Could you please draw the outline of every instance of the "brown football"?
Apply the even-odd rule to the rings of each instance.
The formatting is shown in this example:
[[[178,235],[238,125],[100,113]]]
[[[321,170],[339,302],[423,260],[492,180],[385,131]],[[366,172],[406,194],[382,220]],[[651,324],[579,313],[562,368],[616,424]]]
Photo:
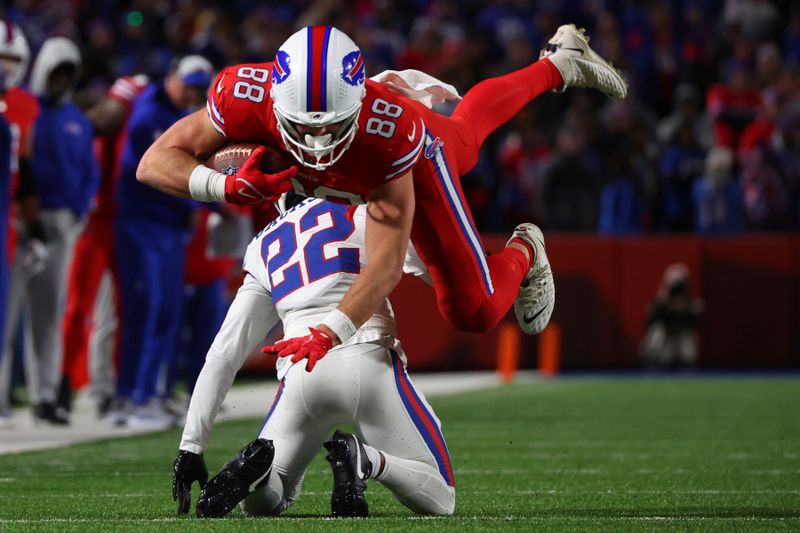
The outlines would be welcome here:
[[[254,150],[260,146],[259,144],[246,143],[230,144],[221,148],[209,157],[206,164],[211,168],[227,175],[235,174],[248,158]],[[281,153],[273,148],[267,147],[260,161],[260,170],[267,173],[274,173],[288,168],[294,164]]]

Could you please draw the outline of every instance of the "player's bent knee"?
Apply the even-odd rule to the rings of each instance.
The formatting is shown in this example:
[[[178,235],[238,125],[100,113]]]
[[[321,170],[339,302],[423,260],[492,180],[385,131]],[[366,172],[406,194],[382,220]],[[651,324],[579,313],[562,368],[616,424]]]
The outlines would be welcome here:
[[[416,509],[412,508],[417,514],[428,516],[449,516],[454,513],[455,505],[455,494],[453,490],[449,498],[430,499],[422,505],[418,504]]]
[[[455,497],[446,504],[441,506],[437,506],[437,509],[432,509],[429,513],[423,513],[432,516],[450,516],[454,513],[455,505]]]
[[[455,489],[452,487],[450,487],[450,491],[451,496],[444,504],[441,509],[442,512],[438,513],[439,516],[451,516],[454,512],[456,499],[455,494]]]
[[[438,304],[441,314],[458,330],[471,333],[485,333],[495,328],[508,309],[499,310],[490,298],[483,298],[477,297],[469,298],[462,296],[449,295],[439,299]]]
[[[429,516],[449,516],[454,513],[455,505],[455,488],[446,484],[443,480],[435,480],[431,479],[423,484],[420,489],[412,494],[402,495],[395,493],[400,502],[415,513],[420,515]]]
[[[444,317],[460,331],[471,333],[484,333],[492,330],[497,324],[501,317],[494,314],[483,313],[479,311],[478,313],[465,314],[454,312],[447,312]]]
[[[288,506],[287,502],[274,490],[270,490],[267,485],[261,489],[254,492],[249,495],[239,504],[240,508],[244,514],[252,516],[277,516],[284,512]]]

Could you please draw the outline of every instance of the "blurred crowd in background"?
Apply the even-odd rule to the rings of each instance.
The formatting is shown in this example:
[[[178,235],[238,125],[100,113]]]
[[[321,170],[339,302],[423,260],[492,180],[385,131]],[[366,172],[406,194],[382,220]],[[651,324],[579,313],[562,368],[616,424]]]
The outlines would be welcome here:
[[[654,232],[736,233],[741,231],[794,230],[800,222],[800,6],[789,1],[739,0],[566,1],[494,0],[303,0],[281,1],[233,0],[222,2],[195,0],[62,1],[16,0],[4,15],[22,27],[35,50],[47,36],[65,35],[79,43],[84,60],[77,102],[88,107],[118,76],[142,73],[162,78],[175,56],[199,52],[219,67],[240,62],[271,60],[278,45],[299,26],[327,22],[350,34],[366,53],[369,76],[386,69],[417,68],[456,86],[463,93],[481,79],[514,70],[537,59],[539,50],[560,23],[573,22],[587,29],[595,49],[622,69],[632,86],[628,99],[619,103],[590,92],[576,91],[541,97],[491,139],[477,168],[463,180],[479,229],[504,231],[522,221],[533,221],[550,230],[632,234]]]
[[[0,427],[10,425],[15,386],[24,380],[36,421],[66,426],[73,392],[91,380],[99,414],[115,425],[175,426],[186,404],[170,405],[177,382],[189,394],[227,306],[225,291],[240,252],[209,253],[212,242],[229,243],[244,217],[224,206],[201,209],[192,201],[176,199],[137,182],[134,172],[148,145],[178,119],[204,105],[205,92],[218,69],[235,63],[271,61],[278,46],[300,26],[331,23],[350,35],[366,54],[368,76],[389,69],[418,69],[456,86],[463,94],[480,80],[529,65],[560,24],[572,22],[587,29],[594,49],[623,70],[631,86],[627,100],[615,102],[596,92],[577,90],[543,95],[489,138],[476,167],[462,181],[479,230],[506,232],[520,222],[536,222],[546,230],[624,234],[683,232],[730,235],[746,231],[795,231],[800,225],[800,5],[762,0],[583,1],[467,0],[307,0],[279,1],[130,0],[16,0],[0,6],[0,140],[13,148],[11,168],[0,160],[0,182],[9,182],[0,207],[11,224],[0,245],[0,292]],[[679,310],[689,331],[700,321],[700,311],[686,314],[684,301]],[[13,57],[23,33],[30,48],[30,61]],[[668,315],[656,305],[651,313],[651,327]],[[695,360],[694,350],[680,350],[686,365]],[[7,214],[11,189],[16,203]],[[663,327],[649,338],[663,338]]]

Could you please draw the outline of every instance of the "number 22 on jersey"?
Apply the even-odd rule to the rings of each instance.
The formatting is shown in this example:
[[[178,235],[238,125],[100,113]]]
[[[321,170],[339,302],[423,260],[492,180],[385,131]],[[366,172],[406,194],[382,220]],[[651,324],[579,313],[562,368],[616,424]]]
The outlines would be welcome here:
[[[359,248],[342,246],[336,247],[326,245],[334,243],[343,243],[355,231],[355,224],[351,218],[347,216],[348,206],[321,202],[306,211],[297,223],[286,219],[265,236],[261,244],[261,255],[271,282],[273,302],[277,303],[283,298],[304,286],[331,275],[339,273],[359,274],[360,270]]]

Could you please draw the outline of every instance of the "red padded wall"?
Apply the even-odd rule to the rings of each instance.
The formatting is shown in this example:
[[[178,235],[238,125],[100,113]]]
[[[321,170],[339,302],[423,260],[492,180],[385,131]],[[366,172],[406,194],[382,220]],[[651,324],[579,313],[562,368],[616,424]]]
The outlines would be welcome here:
[[[665,268],[675,262],[686,263],[690,272],[692,293],[705,301],[705,318],[699,330],[700,366],[711,368],[800,367],[800,235],[751,235],[733,238],[666,237],[630,238],[606,238],[593,235],[547,234],[548,253],[555,275],[557,300],[553,318],[562,329],[561,368],[630,368],[638,365],[637,346],[645,331],[646,308],[658,288]],[[471,334],[458,332],[439,315],[432,289],[419,280],[405,277],[391,296],[398,322],[399,333],[412,369],[454,370],[495,367],[497,333]],[[520,367],[534,368],[537,363],[537,337],[522,336]],[[507,236],[490,235],[483,238],[486,250],[496,250],[503,246]],[[265,358],[250,362],[249,368],[265,368],[273,363]],[[504,320],[514,322],[513,311]]]

